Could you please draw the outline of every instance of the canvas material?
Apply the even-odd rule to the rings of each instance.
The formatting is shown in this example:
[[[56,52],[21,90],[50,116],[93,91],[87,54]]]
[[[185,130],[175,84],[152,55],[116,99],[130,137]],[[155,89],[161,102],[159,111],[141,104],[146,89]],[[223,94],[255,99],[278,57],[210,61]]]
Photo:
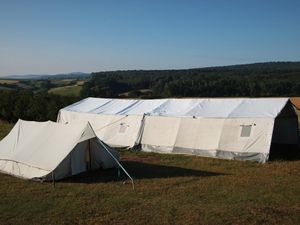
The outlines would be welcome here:
[[[102,141],[109,145],[113,147],[133,147],[139,138],[140,133],[143,119],[143,115],[129,115],[131,116],[123,115],[101,115],[85,113],[71,112],[61,111],[58,120],[59,123],[69,124],[76,123],[89,122],[92,126],[95,133]]]
[[[142,150],[150,151],[151,150],[159,149],[159,152],[172,153],[180,153],[179,149],[184,149],[183,153],[199,154],[197,152],[203,152],[202,155],[207,156],[218,157],[217,152],[220,151],[224,152],[247,153],[247,152],[256,153],[268,154],[272,138],[274,119],[249,118],[233,119],[219,119],[187,118],[149,117],[151,118],[146,118],[145,123],[142,140],[141,139]],[[241,125],[245,124],[252,124],[251,136],[247,137],[241,137]]]
[[[221,118],[260,117],[265,118],[267,117],[274,118],[278,115],[289,100],[288,98],[225,98],[221,99],[215,98],[207,99],[209,98],[197,98],[175,99],[156,99],[152,100],[130,99],[131,100],[121,99],[93,98],[88,98],[64,108],[60,111],[76,112],[103,115],[142,115],[144,114],[158,116],[172,116],[183,117],[185,116],[190,117],[194,116],[199,117]]]
[[[0,142],[0,170],[5,173],[28,179],[48,176],[55,171],[55,179],[61,178],[68,175],[73,175],[85,171],[86,165],[85,154],[87,142],[91,140],[98,140],[91,126],[87,123],[82,123],[69,125],[55,123],[50,121],[46,122],[35,122],[19,120],[8,135]],[[92,158],[94,165],[103,160],[109,161],[106,165],[102,163],[106,168],[110,165],[115,165],[114,160],[107,157],[107,153],[98,145],[99,154],[94,154]]]
[[[236,158],[240,156],[259,161],[263,158],[267,159],[272,141],[291,144],[298,143],[297,118],[294,110],[288,98],[246,98],[224,99],[173,99],[139,100],[107,99],[88,98],[60,110],[58,121],[63,123],[93,119],[93,127],[102,131],[96,134],[113,146],[130,147],[141,144],[144,151],[157,151],[168,153],[175,153],[179,149],[196,154],[211,155],[217,158],[218,152],[220,156]],[[122,129],[121,123],[112,123],[117,120],[122,117],[130,119],[132,128],[136,125],[136,129],[128,130],[124,137],[117,140],[118,131]],[[115,118],[100,126],[96,123],[103,123],[107,118]],[[259,157],[251,156],[259,153]],[[274,125],[275,117],[278,122]]]
[[[143,151],[148,152],[164,153],[166,154],[170,153],[174,154],[178,154],[195,155],[205,157],[218,158],[232,160],[247,160],[256,161],[261,163],[265,163],[268,160],[269,154],[260,153],[254,152],[234,152],[230,151],[214,150],[206,150],[194,149],[175,147],[171,150],[166,151],[165,147],[158,146],[154,146],[142,144],[141,147]]]

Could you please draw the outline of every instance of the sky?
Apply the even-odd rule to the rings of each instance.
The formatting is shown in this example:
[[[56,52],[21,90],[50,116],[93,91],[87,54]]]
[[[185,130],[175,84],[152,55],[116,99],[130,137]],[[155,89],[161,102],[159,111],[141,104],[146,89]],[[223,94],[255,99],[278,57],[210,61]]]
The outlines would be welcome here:
[[[50,0],[0,0],[0,76],[24,74],[48,74],[65,73],[78,71],[85,72],[138,69],[178,69],[239,64],[272,61],[300,61],[300,0],[294,0],[183,0]]]

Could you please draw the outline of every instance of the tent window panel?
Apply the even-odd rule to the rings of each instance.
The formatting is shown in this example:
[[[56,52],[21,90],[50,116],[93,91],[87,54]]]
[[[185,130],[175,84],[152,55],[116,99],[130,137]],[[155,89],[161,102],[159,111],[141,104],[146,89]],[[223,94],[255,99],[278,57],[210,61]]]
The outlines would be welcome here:
[[[127,125],[125,123],[121,123],[120,126],[119,133],[125,133],[127,128]]]
[[[250,137],[251,133],[252,125],[242,125],[242,127],[240,137]]]

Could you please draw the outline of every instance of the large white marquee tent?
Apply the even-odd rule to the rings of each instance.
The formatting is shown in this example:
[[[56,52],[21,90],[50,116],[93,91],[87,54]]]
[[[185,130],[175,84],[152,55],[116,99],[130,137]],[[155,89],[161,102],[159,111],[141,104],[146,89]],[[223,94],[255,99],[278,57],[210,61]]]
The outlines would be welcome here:
[[[109,145],[119,147],[129,147],[140,146],[143,151],[167,153],[180,153],[222,158],[231,159],[253,160],[261,162],[267,161],[269,156],[271,143],[290,144],[298,144],[298,129],[297,116],[289,98],[229,98],[219,99],[215,98],[209,99],[198,98],[182,99],[131,100],[99,98],[87,98],[60,110],[57,122],[70,124],[80,122],[90,122],[97,136]]]
[[[73,124],[60,124],[49,121],[47,122],[36,122],[19,120],[8,135],[0,142],[0,171],[9,174],[26,179],[57,180],[89,170],[94,170],[100,168],[106,169],[118,166],[117,153],[108,147],[97,138],[90,124],[86,122]]]

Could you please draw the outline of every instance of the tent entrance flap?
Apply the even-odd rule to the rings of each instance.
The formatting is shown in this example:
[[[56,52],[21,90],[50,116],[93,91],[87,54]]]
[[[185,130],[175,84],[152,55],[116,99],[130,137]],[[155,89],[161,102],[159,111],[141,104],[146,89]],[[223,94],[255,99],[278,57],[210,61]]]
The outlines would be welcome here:
[[[92,165],[91,164],[92,161],[91,156],[92,158],[91,153],[91,144],[89,139],[87,142],[87,144],[85,150],[86,167],[87,172],[88,171],[92,169]]]

